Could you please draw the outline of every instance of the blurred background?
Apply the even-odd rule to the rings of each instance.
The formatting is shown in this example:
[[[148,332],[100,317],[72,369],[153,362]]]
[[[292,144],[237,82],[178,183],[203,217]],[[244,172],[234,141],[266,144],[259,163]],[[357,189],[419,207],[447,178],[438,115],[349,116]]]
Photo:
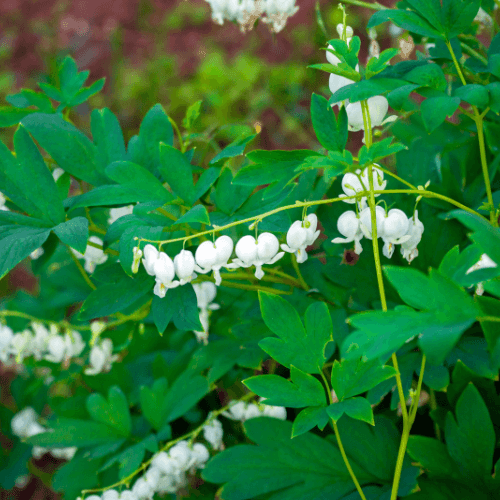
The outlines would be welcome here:
[[[311,92],[330,97],[327,73],[307,68],[309,64],[326,62],[324,49],[327,40],[338,37],[335,27],[343,19],[337,1],[297,0],[299,10],[280,33],[272,33],[267,25],[260,23],[243,35],[238,25],[226,22],[221,27],[212,21],[209,3],[200,0],[0,0],[0,106],[9,106],[4,97],[25,88],[38,90],[37,82],[56,83],[56,64],[68,54],[75,58],[80,70],[90,70],[89,84],[106,76],[104,90],[76,109],[71,118],[77,126],[89,135],[90,109],[108,107],[118,116],[127,140],[138,131],[142,117],[155,104],[159,102],[176,122],[180,123],[188,106],[198,100],[202,101],[201,115],[195,130],[214,139],[215,149],[223,147],[245,131],[257,130],[261,133],[252,144],[251,149],[318,149],[309,114]],[[48,488],[53,471],[63,462],[46,453],[40,460],[31,459],[29,478],[12,490],[0,492],[0,499],[53,499],[61,497]],[[21,265],[0,282],[0,297],[21,288],[32,294],[36,291],[36,279],[27,268]],[[400,55],[393,62],[413,57],[414,46],[411,40],[382,26],[377,39],[382,50],[392,46],[400,47]],[[361,62],[365,60],[367,53],[366,23],[373,10],[348,5],[348,22],[362,40]],[[3,369],[0,363],[1,396],[3,404],[9,405],[10,387],[14,374]],[[0,128],[0,139],[10,147],[14,128]],[[356,150],[361,144],[361,133],[350,135],[350,150]],[[11,444],[0,432],[1,447],[7,452]],[[394,0],[378,0],[382,5],[391,6]],[[322,28],[318,23],[318,8],[325,24]]]

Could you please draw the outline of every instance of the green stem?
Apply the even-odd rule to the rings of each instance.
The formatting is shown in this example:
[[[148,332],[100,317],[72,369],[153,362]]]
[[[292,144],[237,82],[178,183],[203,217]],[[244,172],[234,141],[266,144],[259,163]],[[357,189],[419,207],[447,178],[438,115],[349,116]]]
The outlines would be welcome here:
[[[305,281],[301,273],[295,254],[293,254],[292,257],[292,264],[296,273],[301,287],[305,290],[309,290],[309,287]]]
[[[373,3],[367,2],[360,0],[342,0],[342,2],[348,4],[366,8],[374,10],[384,10],[388,8],[376,2]]]
[[[435,395],[435,392],[431,387],[430,392],[430,400],[429,402],[431,410],[435,410],[438,408]],[[441,431],[438,424],[434,421],[434,426],[436,437],[439,441],[442,441]]]
[[[361,487],[353,470],[351,466],[348,458],[346,454],[340,437],[340,433],[337,425],[335,421],[331,419],[332,424],[338,445],[344,462],[359,494],[362,499],[366,500],[366,498]],[[322,370],[319,370],[324,383],[330,404],[333,404],[333,400],[331,392],[330,386],[326,377]]]
[[[89,241],[88,240],[87,245],[101,250],[105,253],[108,253],[112,255],[119,256],[119,252],[115,250],[109,248],[105,250],[104,251],[103,246],[97,243],[91,242],[93,241]]]
[[[492,196],[491,186],[489,176],[484,137],[483,120],[484,115],[480,114],[476,106],[472,106],[475,118],[474,119],[478,132],[478,138],[480,150],[481,163],[484,180],[487,194],[488,202],[490,206],[490,221],[493,226],[498,227],[498,221],[496,220],[494,204]],[[455,55],[450,42],[446,40],[446,44],[449,51],[458,74],[461,81],[464,86],[467,84],[459,63]]]
[[[29,321],[43,323],[56,326],[60,328],[68,328],[76,330],[90,330],[90,326],[86,325],[75,325],[71,324],[64,320],[60,321],[56,321],[43,319],[18,311],[13,311],[5,310],[0,312],[0,317],[17,317],[29,320]]]
[[[182,135],[178,127],[178,126],[174,120],[168,116],[168,119],[172,125],[175,130],[178,137],[181,154],[182,152],[184,155],[185,149],[185,145],[182,138]]]
[[[239,283],[235,283],[228,281],[224,280],[221,282],[221,286],[225,286],[229,288],[235,288],[244,290],[257,291],[263,291],[274,294],[279,295],[291,295],[294,291],[286,291],[280,290],[273,288],[261,286],[243,284]]]
[[[168,442],[157,451],[159,452],[166,451],[179,442],[196,436],[201,432],[208,421],[215,418],[230,408],[234,401],[230,401],[232,402],[216,411],[211,412],[209,419],[193,430],[175,439]],[[82,490],[82,494],[83,496],[89,493],[98,493],[106,491],[113,488],[116,488],[123,485],[129,485],[130,482],[135,476],[148,467],[156,455],[156,452],[150,459],[141,464],[141,466],[125,478],[113,484],[103,488]],[[248,393],[239,399],[239,401],[247,401],[256,395],[252,393]]]
[[[93,291],[97,288],[91,280],[76,256],[72,251],[70,247],[68,245],[67,247],[68,251],[79,271],[85,281]]]
[[[484,64],[486,65],[488,64],[488,60],[468,45],[465,43],[461,41],[460,44],[461,48],[470,55],[479,60]]]
[[[392,489],[391,496],[391,500],[397,500],[399,485],[407,446],[412,426],[415,419],[419,401],[425,367],[426,359],[425,355],[423,355],[420,373],[415,397],[412,402],[409,419],[403,422],[403,434],[398,453]],[[406,404],[403,405],[406,409]]]

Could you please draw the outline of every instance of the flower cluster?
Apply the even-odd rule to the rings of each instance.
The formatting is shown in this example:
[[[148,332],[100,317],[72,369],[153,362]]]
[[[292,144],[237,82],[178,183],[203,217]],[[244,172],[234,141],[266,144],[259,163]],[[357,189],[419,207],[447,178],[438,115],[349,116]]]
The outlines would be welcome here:
[[[252,28],[256,20],[259,19],[263,22],[271,25],[272,32],[280,32],[285,26],[288,18],[294,15],[298,10],[294,0],[205,0],[210,4],[212,11],[212,20],[218,24],[223,25],[224,20],[237,22],[243,32]]]
[[[196,294],[198,307],[200,310],[199,317],[204,331],[194,331],[198,342],[208,343],[209,325],[209,319],[210,311],[218,310],[221,306],[219,304],[213,303],[217,292],[217,288],[215,284],[208,281],[192,285]]]
[[[10,327],[4,325],[0,325],[0,361],[5,363],[16,360],[17,362],[21,362],[26,358],[33,356],[36,361],[43,360],[54,363],[60,363],[67,359],[79,356],[84,349],[85,345],[79,332],[67,330],[62,334],[55,324],[51,324],[49,330],[42,324],[37,322],[33,322],[28,329],[18,333],[14,333]]]
[[[424,231],[424,226],[418,218],[418,213],[416,209],[412,218],[408,218],[403,211],[396,208],[387,211],[379,205],[376,208],[376,221],[377,237],[384,241],[383,254],[390,259],[394,253],[395,245],[400,244],[402,255],[409,263],[418,256],[417,246],[421,239]],[[354,241],[354,252],[360,254],[363,250],[360,242],[362,238],[372,239],[372,224],[371,211],[367,204],[366,196],[362,196],[357,201],[357,211],[345,211],[337,220],[337,227],[343,238],[339,237],[332,240],[333,243],[349,243]],[[362,193],[369,190],[368,173],[368,167],[362,171],[358,170],[354,173],[345,174],[342,181],[342,186],[344,194],[339,197],[347,197]],[[373,178],[374,190],[380,191],[386,188],[382,169],[373,166]],[[343,200],[347,203],[356,203],[356,198]]]
[[[113,355],[113,342],[108,338],[100,339],[92,346],[89,357],[89,367],[85,369],[85,375],[96,375],[100,373],[107,372],[111,370],[112,363],[118,359],[119,355]]]
[[[238,401],[230,406],[228,410],[222,413],[225,417],[243,422],[253,418],[264,416],[275,418],[282,420],[286,420],[287,416],[286,409],[285,407],[258,404],[251,402]],[[260,402],[265,398],[260,398]]]
[[[48,430],[38,422],[38,415],[32,407],[26,407],[15,415],[14,416],[11,421],[11,427],[13,434],[23,439],[25,439],[38,434],[46,432]],[[33,456],[38,459],[42,457],[44,454],[49,453],[55,457],[60,459],[71,460],[78,449],[76,447],[56,448],[45,448],[38,446],[34,446],[32,452]]]
[[[98,248],[89,244],[88,243],[84,255],[73,249],[71,250],[77,258],[85,260],[84,269],[90,274],[94,272],[96,266],[102,264],[107,261],[108,257],[103,251],[102,248]],[[95,236],[90,236],[89,241],[91,243],[98,245],[102,247],[103,241],[99,237]]]
[[[132,271],[137,273],[141,259],[147,273],[156,279],[154,293],[161,298],[165,297],[167,290],[190,282],[197,277],[196,272],[203,274],[213,271],[216,286],[221,284],[222,278],[219,271],[223,268],[231,269],[255,267],[255,277],[261,279],[265,274],[261,266],[273,264],[283,257],[285,252],[294,253],[298,262],[304,262],[307,258],[306,247],[313,244],[320,233],[317,229],[317,218],[315,214],[310,214],[301,221],[294,221],[287,234],[287,244],[281,245],[283,251],[279,253],[280,245],[278,238],[274,234],[267,232],[262,233],[256,238],[251,235],[243,236],[235,246],[231,238],[225,235],[219,237],[214,242],[204,241],[198,247],[194,256],[191,251],[183,250],[172,260],[166,253],[158,250],[151,244],[147,244],[143,251],[138,247],[133,248],[133,258]],[[228,262],[234,249],[237,257]],[[179,279],[175,280],[175,274]]]
[[[151,500],[157,493],[161,495],[168,493],[175,493],[187,484],[187,474],[204,467],[210,456],[208,449],[202,443],[194,443],[191,447],[186,440],[177,443],[167,452],[160,452],[155,455],[150,465],[142,477],[135,482],[131,490],[119,492],[113,489],[105,491],[102,496],[94,495],[88,496],[85,500]]]
[[[389,106],[388,100],[383,96],[374,96],[367,99],[371,128],[378,127],[397,119],[397,116],[390,116],[386,118]],[[348,119],[348,126],[350,131],[358,131],[365,130],[361,102],[350,103],[348,99],[343,101],[334,103],[332,106],[345,106]],[[329,82],[330,91],[334,94],[342,88],[355,82],[341,75],[331,74]],[[340,24],[336,26],[340,37],[344,39],[349,46],[353,36],[353,28]],[[379,53],[378,45],[374,37],[372,40],[369,53],[370,57],[378,57]],[[331,52],[327,51],[326,55],[328,62],[336,67],[341,61],[336,55]],[[334,49],[330,44],[327,49]],[[371,35],[376,37],[376,33],[372,33]],[[357,72],[360,66],[356,66]]]

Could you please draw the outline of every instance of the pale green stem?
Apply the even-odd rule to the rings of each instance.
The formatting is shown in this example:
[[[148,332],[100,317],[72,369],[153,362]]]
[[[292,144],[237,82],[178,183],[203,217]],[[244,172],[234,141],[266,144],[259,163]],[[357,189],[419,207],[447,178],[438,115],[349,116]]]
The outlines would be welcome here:
[[[362,500],[366,500],[366,498],[354,472],[351,466],[348,458],[346,454],[340,437],[340,433],[337,425],[335,421],[331,419],[332,424],[336,438],[339,449],[344,462],[359,494]],[[333,400],[330,386],[326,377],[322,370],[319,370],[324,383],[330,404],[333,404]]]
[[[174,120],[168,116],[168,119],[175,130],[178,137],[181,154],[185,152],[185,145],[182,138],[182,135],[178,127],[178,126]]]
[[[496,218],[490,180],[489,176],[484,137],[483,124],[483,120],[484,114],[480,114],[476,106],[472,106],[474,113],[474,119],[478,132],[478,138],[480,150],[481,163],[487,196],[490,207],[490,221],[493,226],[498,227],[498,222]],[[458,74],[461,81],[464,86],[468,84],[466,81],[450,42],[446,40],[446,44],[449,51]]]
[[[69,253],[74,262],[85,281],[93,291],[97,288],[91,280],[76,256],[72,251],[70,247],[66,245]]]
[[[293,254],[292,257],[292,264],[296,273],[301,287],[305,290],[309,290],[309,287],[305,281],[301,273],[295,254]]]
[[[367,2],[360,0],[342,0],[342,2],[348,4],[366,8],[374,10],[384,10],[388,8],[376,2],[373,3]]]
[[[403,434],[398,453],[392,489],[391,496],[391,500],[397,500],[399,485],[407,446],[412,426],[415,419],[419,401],[425,367],[426,357],[423,355],[420,373],[415,397],[412,402],[409,419],[403,422]],[[401,406],[406,408],[405,401]]]

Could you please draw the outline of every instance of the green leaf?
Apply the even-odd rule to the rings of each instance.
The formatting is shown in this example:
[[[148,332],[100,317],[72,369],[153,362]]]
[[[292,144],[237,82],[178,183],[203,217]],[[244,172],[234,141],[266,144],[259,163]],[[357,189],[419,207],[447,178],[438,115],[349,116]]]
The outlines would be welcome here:
[[[443,0],[443,22],[448,39],[453,38],[469,30],[479,9],[481,6],[481,0]]]
[[[83,103],[91,97],[101,91],[105,84],[106,78],[101,78],[93,83],[88,87],[83,88],[76,93],[68,102],[68,106],[73,107]]]
[[[491,472],[496,440],[495,433],[487,408],[477,389],[470,383],[457,401],[455,412],[456,421],[450,413],[447,414],[445,435],[448,451],[456,463],[461,474],[477,485],[482,484],[489,487],[492,481]]]
[[[192,169],[190,163],[182,153],[173,147],[160,142],[160,162],[159,169],[162,177],[170,186],[177,195],[190,204],[195,201],[194,195],[195,191],[193,180]]]
[[[50,235],[50,229],[46,228],[15,226],[0,226],[0,279],[2,278],[21,261],[25,258],[29,256],[31,252],[42,246]]]
[[[390,20],[395,24],[400,27],[411,32],[424,36],[428,36],[434,38],[438,38],[445,39],[444,35],[434,28],[424,19],[416,13],[405,10],[396,10],[386,9],[374,13],[370,19],[367,26],[367,30]]]
[[[160,167],[162,162],[160,152],[160,144],[162,143],[168,146],[173,146],[173,129],[168,117],[163,108],[160,104],[156,104],[148,112],[141,123],[140,128],[139,136],[136,136],[136,144],[131,140],[129,144],[129,153],[130,160],[143,166],[152,173],[156,175],[160,172]],[[134,147],[130,146],[134,143]],[[188,174],[191,175],[191,170]]]
[[[394,138],[391,136],[373,144],[369,149],[365,146],[362,147],[359,153],[359,164],[363,166],[367,164],[376,162],[381,159],[395,154],[403,150],[409,149],[401,143],[391,144]]]
[[[126,189],[131,191],[134,190],[139,193],[144,194],[148,193],[148,200],[156,200],[166,202],[173,200],[171,194],[167,191],[156,177],[145,168],[140,165],[126,161],[117,161],[109,165],[105,170],[107,176],[124,187]]]
[[[311,407],[303,409],[296,417],[293,423],[291,438],[293,438],[305,433],[317,426],[321,431],[325,428],[329,421],[329,417],[326,411],[326,406],[321,406],[319,407]]]
[[[380,95],[384,95],[406,85],[407,81],[394,78],[385,78],[381,77],[368,80],[362,80],[356,83],[350,84],[340,89],[331,96],[329,102],[331,104],[347,99],[351,102],[356,102],[367,99],[374,96]]]
[[[74,419],[65,419],[61,418],[50,424],[50,431],[35,435],[27,439],[29,443],[36,446],[49,447],[68,447],[75,446],[79,448],[95,446],[114,441],[121,437],[115,429],[103,423],[91,421]]]
[[[60,224],[52,229],[54,232],[63,243],[83,254],[85,252],[89,235],[89,223],[86,217],[76,217]]]
[[[224,168],[218,180],[215,192],[215,202],[218,209],[228,215],[232,215],[248,198],[254,189],[253,186],[239,186],[232,183],[233,177],[231,170],[228,168]]]
[[[16,152],[17,165],[15,170],[9,169],[4,171],[6,175],[10,178],[23,193],[25,197],[31,200],[37,206],[38,210],[34,215],[46,220],[54,224],[58,224],[65,220],[65,212],[55,182],[38,149],[24,127],[20,126],[14,136],[14,144]],[[10,162],[4,165],[9,166]]]
[[[404,76],[405,80],[420,86],[428,87],[440,91],[444,91],[447,87],[447,80],[441,67],[434,63],[430,63],[424,66],[419,66],[413,69]]]
[[[347,141],[347,122],[345,109],[343,106],[339,113],[339,119],[338,122],[333,111],[332,107],[328,104],[328,100],[321,96],[313,93],[311,101],[311,117],[315,133],[321,145],[330,151],[337,151],[342,152],[345,148]]]
[[[192,203],[199,199],[204,195],[217,179],[219,176],[221,171],[220,168],[214,167],[210,167],[202,173],[197,182],[195,186],[195,190],[192,199]]]
[[[61,91],[52,85],[51,84],[43,83],[38,83],[38,85],[47,96],[56,101],[61,102],[63,101],[63,97]]]
[[[343,359],[341,363],[335,361],[332,367],[331,378],[332,387],[336,394],[339,401],[358,395],[369,390],[382,382],[391,378],[398,373],[393,367],[381,364],[378,360],[370,361],[365,361],[359,359]]]
[[[288,367],[292,365],[307,373],[319,373],[325,361],[324,349],[327,343],[332,340],[332,325],[327,306],[323,303],[315,303],[306,310],[306,330],[304,327],[296,310],[284,299],[279,296],[259,291],[259,298],[262,316],[267,327],[280,338],[269,337],[258,343],[261,348],[280,363]]]
[[[213,158],[209,163],[211,165],[216,163],[223,159],[235,157],[243,154],[246,146],[250,142],[257,137],[257,134],[248,135],[247,132],[232,142]]]
[[[153,289],[153,278],[147,275],[140,274],[134,279],[130,278],[124,274],[119,282],[112,284],[106,284],[99,287],[90,294],[83,304],[80,310],[79,318],[84,321],[109,315],[123,310],[145,295]]]
[[[98,152],[98,156],[101,164],[101,171],[104,172],[106,167],[113,162],[126,160],[126,153],[125,144],[121,128],[117,118],[108,108],[97,110],[93,110],[91,114],[91,128],[93,140]]]
[[[0,107],[0,128],[9,127],[17,124],[25,117],[35,112],[34,110],[24,109],[17,109],[10,107]]]
[[[361,77],[358,72],[357,72],[346,63],[341,62],[337,65],[332,65],[327,63],[323,63],[308,65],[307,67],[312,69],[316,69],[341,76],[350,80],[354,82],[359,81]]]
[[[206,209],[203,205],[197,205],[191,209],[185,214],[176,221],[175,224],[188,223],[196,222],[206,224],[210,224],[210,221],[208,213]]]
[[[453,95],[468,103],[480,107],[484,107],[488,106],[489,100],[489,96],[488,89],[482,85],[476,84],[469,84],[464,86],[456,88]]]
[[[333,441],[324,439],[310,433],[290,439],[292,426],[291,422],[263,417],[247,420],[244,425],[248,438],[255,442],[257,446],[245,444],[234,446],[215,456],[203,470],[202,477],[209,482],[224,484],[219,496],[227,500],[250,500],[263,495],[271,500],[316,500],[320,499],[337,500],[348,498],[348,494],[357,494],[341,455]],[[364,491],[373,498],[390,491],[400,435],[388,419],[378,418],[374,427],[355,420],[343,419],[338,423],[345,449],[354,472]],[[405,460],[403,468],[403,476],[413,477],[419,472]],[[416,483],[413,479],[398,491],[402,495],[409,494]],[[376,454],[366,454],[366,448],[376,450]]]
[[[151,388],[143,385],[140,389],[140,398],[141,408],[144,416],[157,432],[162,428],[164,421],[164,417],[159,409],[161,408],[164,400],[168,391],[168,382],[166,378],[163,377],[156,380]]]
[[[121,435],[126,437],[130,435],[132,425],[128,402],[124,394],[118,386],[114,386],[109,389],[107,401],[100,393],[92,393],[87,399],[86,404],[86,408],[93,420],[103,423],[115,429]]]
[[[42,112],[46,113],[50,113],[54,112],[51,101],[47,96],[42,93],[39,93],[29,89],[22,89],[19,93],[15,94],[11,94],[6,96],[6,101],[16,108],[27,108],[31,106],[36,106]]]
[[[366,422],[372,425],[375,425],[372,407],[366,398],[357,397],[331,404],[326,410],[328,415],[336,422],[339,420],[344,413],[354,419]]]
[[[432,97],[425,100],[421,105],[422,118],[426,129],[429,134],[436,130],[446,119],[454,114],[460,104],[460,99],[457,97],[451,97],[446,96],[442,97]]]
[[[397,55],[399,54],[399,50],[395,48],[390,48],[382,51],[379,57],[371,57],[367,64],[365,72],[366,72],[366,78],[369,79],[381,72],[387,67],[389,61]]]
[[[163,401],[160,408],[163,424],[171,422],[182,416],[202,399],[210,390],[207,379],[201,375],[197,375],[188,370],[183,373],[175,380]]]
[[[261,402],[264,404],[294,408],[300,408],[308,406],[324,406],[326,402],[326,398],[325,391],[320,381],[310,375],[303,372],[291,365],[291,383],[281,376],[273,375],[259,375],[245,379],[243,382],[250,390],[261,397],[266,398]]]
[[[189,106],[186,112],[186,114],[182,121],[183,127],[188,130],[192,129],[193,125],[200,115],[200,111],[202,100],[199,100]]]
[[[77,178],[94,185],[106,184],[107,180],[99,170],[98,150],[88,138],[71,124],[67,122],[58,114],[35,113],[24,118],[21,122],[33,136],[43,149],[47,151],[56,163],[64,170]]]
[[[175,311],[171,308],[169,308],[159,296],[155,295],[152,302],[151,312],[155,325],[157,328],[160,335],[164,335],[163,334],[171,320]]]

